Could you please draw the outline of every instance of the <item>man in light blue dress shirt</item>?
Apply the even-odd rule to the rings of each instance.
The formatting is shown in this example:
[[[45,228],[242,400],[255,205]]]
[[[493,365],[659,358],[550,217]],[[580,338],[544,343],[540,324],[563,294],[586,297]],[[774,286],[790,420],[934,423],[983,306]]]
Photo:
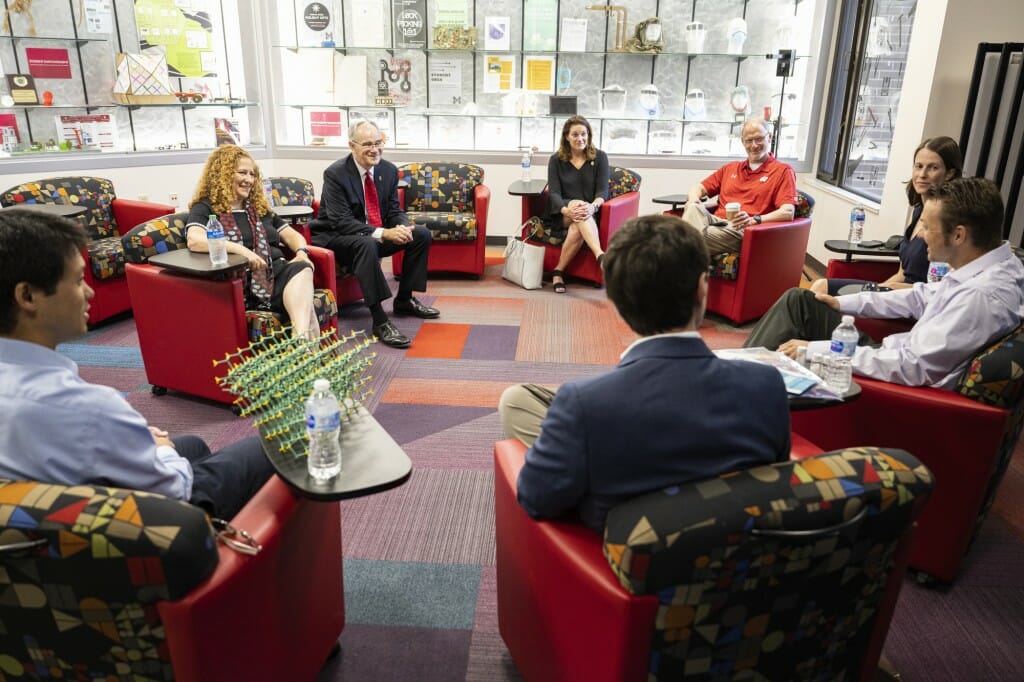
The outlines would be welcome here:
[[[80,338],[87,330],[89,302],[95,293],[84,280],[84,261],[80,252],[86,241],[80,228],[64,219],[28,210],[11,209],[0,212],[0,477],[68,485],[93,484],[147,491],[191,502],[215,516],[229,520],[265,482],[273,471],[257,438],[246,439],[214,453],[196,436],[169,437],[167,432],[152,426],[114,388],[90,384],[79,377],[77,364],[55,350],[58,344]]]
[[[914,284],[913,288],[882,292],[868,292],[836,297],[795,288],[785,293],[756,325],[745,345],[775,348],[794,358],[799,347],[808,346],[808,353],[828,352],[828,340],[842,314],[885,319],[911,318],[917,321],[909,332],[888,335],[879,346],[860,345],[852,360],[854,374],[899,384],[953,389],[973,355],[1014,329],[1024,316],[1024,266],[1002,239],[1003,203],[998,187],[985,178],[959,178],[927,190],[920,219],[930,262],[947,262],[952,270],[939,282]]]

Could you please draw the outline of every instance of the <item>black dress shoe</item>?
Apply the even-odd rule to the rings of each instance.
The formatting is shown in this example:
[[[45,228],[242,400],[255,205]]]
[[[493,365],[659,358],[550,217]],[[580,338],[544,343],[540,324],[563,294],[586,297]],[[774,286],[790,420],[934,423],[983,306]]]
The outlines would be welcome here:
[[[379,341],[385,345],[396,348],[408,348],[411,344],[410,339],[400,332],[390,320],[372,328],[373,332]]]
[[[411,297],[408,301],[400,301],[396,300],[393,306],[393,313],[396,315],[414,316],[423,319],[431,319],[440,317],[440,311],[434,308],[422,305],[415,297]]]

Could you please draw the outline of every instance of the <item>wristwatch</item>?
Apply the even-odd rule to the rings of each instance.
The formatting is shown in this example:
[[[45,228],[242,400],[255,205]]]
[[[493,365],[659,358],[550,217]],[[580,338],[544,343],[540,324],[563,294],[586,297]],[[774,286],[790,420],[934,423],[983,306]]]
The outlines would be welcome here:
[[[761,224],[762,222],[762,216],[760,215],[757,215],[753,216],[753,221],[757,224]]]
[[[308,248],[303,246],[296,249],[296,252],[301,252],[299,251],[306,253],[307,257],[309,255],[309,251]]]

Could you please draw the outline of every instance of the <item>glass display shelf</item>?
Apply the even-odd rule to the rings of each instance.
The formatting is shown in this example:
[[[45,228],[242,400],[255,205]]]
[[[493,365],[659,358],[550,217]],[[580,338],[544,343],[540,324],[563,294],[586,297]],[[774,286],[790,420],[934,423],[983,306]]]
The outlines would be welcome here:
[[[654,56],[700,57],[704,56],[730,58],[741,60],[751,58],[776,59],[777,55],[773,53],[745,53],[741,54],[714,52],[693,52],[679,51],[641,52],[602,50],[568,51],[549,50],[545,51],[523,50],[493,50],[480,47],[472,48],[446,48],[377,46],[373,47],[357,46],[331,46],[309,45],[275,44],[271,47],[293,51],[301,50],[370,51],[439,53],[451,54],[453,53],[546,55],[564,57],[579,55],[600,57],[621,55],[649,57]],[[808,59],[810,55],[797,55],[795,59]]]
[[[79,44],[93,42],[108,42],[108,38],[104,37],[68,36],[38,36],[16,35],[0,35],[0,40],[21,40],[44,41],[73,41]]]
[[[31,105],[25,104],[15,104],[9,107],[0,107],[0,113],[5,109],[39,110],[62,109],[85,109],[112,108],[118,105],[110,103],[98,104],[86,104],[57,104],[49,105],[35,104]]]

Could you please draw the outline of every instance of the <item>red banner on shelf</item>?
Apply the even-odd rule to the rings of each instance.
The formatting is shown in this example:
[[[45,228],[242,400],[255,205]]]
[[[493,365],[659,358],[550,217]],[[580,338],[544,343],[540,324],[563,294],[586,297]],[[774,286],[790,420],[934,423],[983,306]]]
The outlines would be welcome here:
[[[29,73],[36,78],[63,79],[71,79],[72,77],[69,54],[67,49],[59,48],[46,48],[26,47],[25,52]]]
[[[342,135],[341,124],[341,111],[313,111],[309,113],[310,119],[311,134],[314,136],[335,137]]]

